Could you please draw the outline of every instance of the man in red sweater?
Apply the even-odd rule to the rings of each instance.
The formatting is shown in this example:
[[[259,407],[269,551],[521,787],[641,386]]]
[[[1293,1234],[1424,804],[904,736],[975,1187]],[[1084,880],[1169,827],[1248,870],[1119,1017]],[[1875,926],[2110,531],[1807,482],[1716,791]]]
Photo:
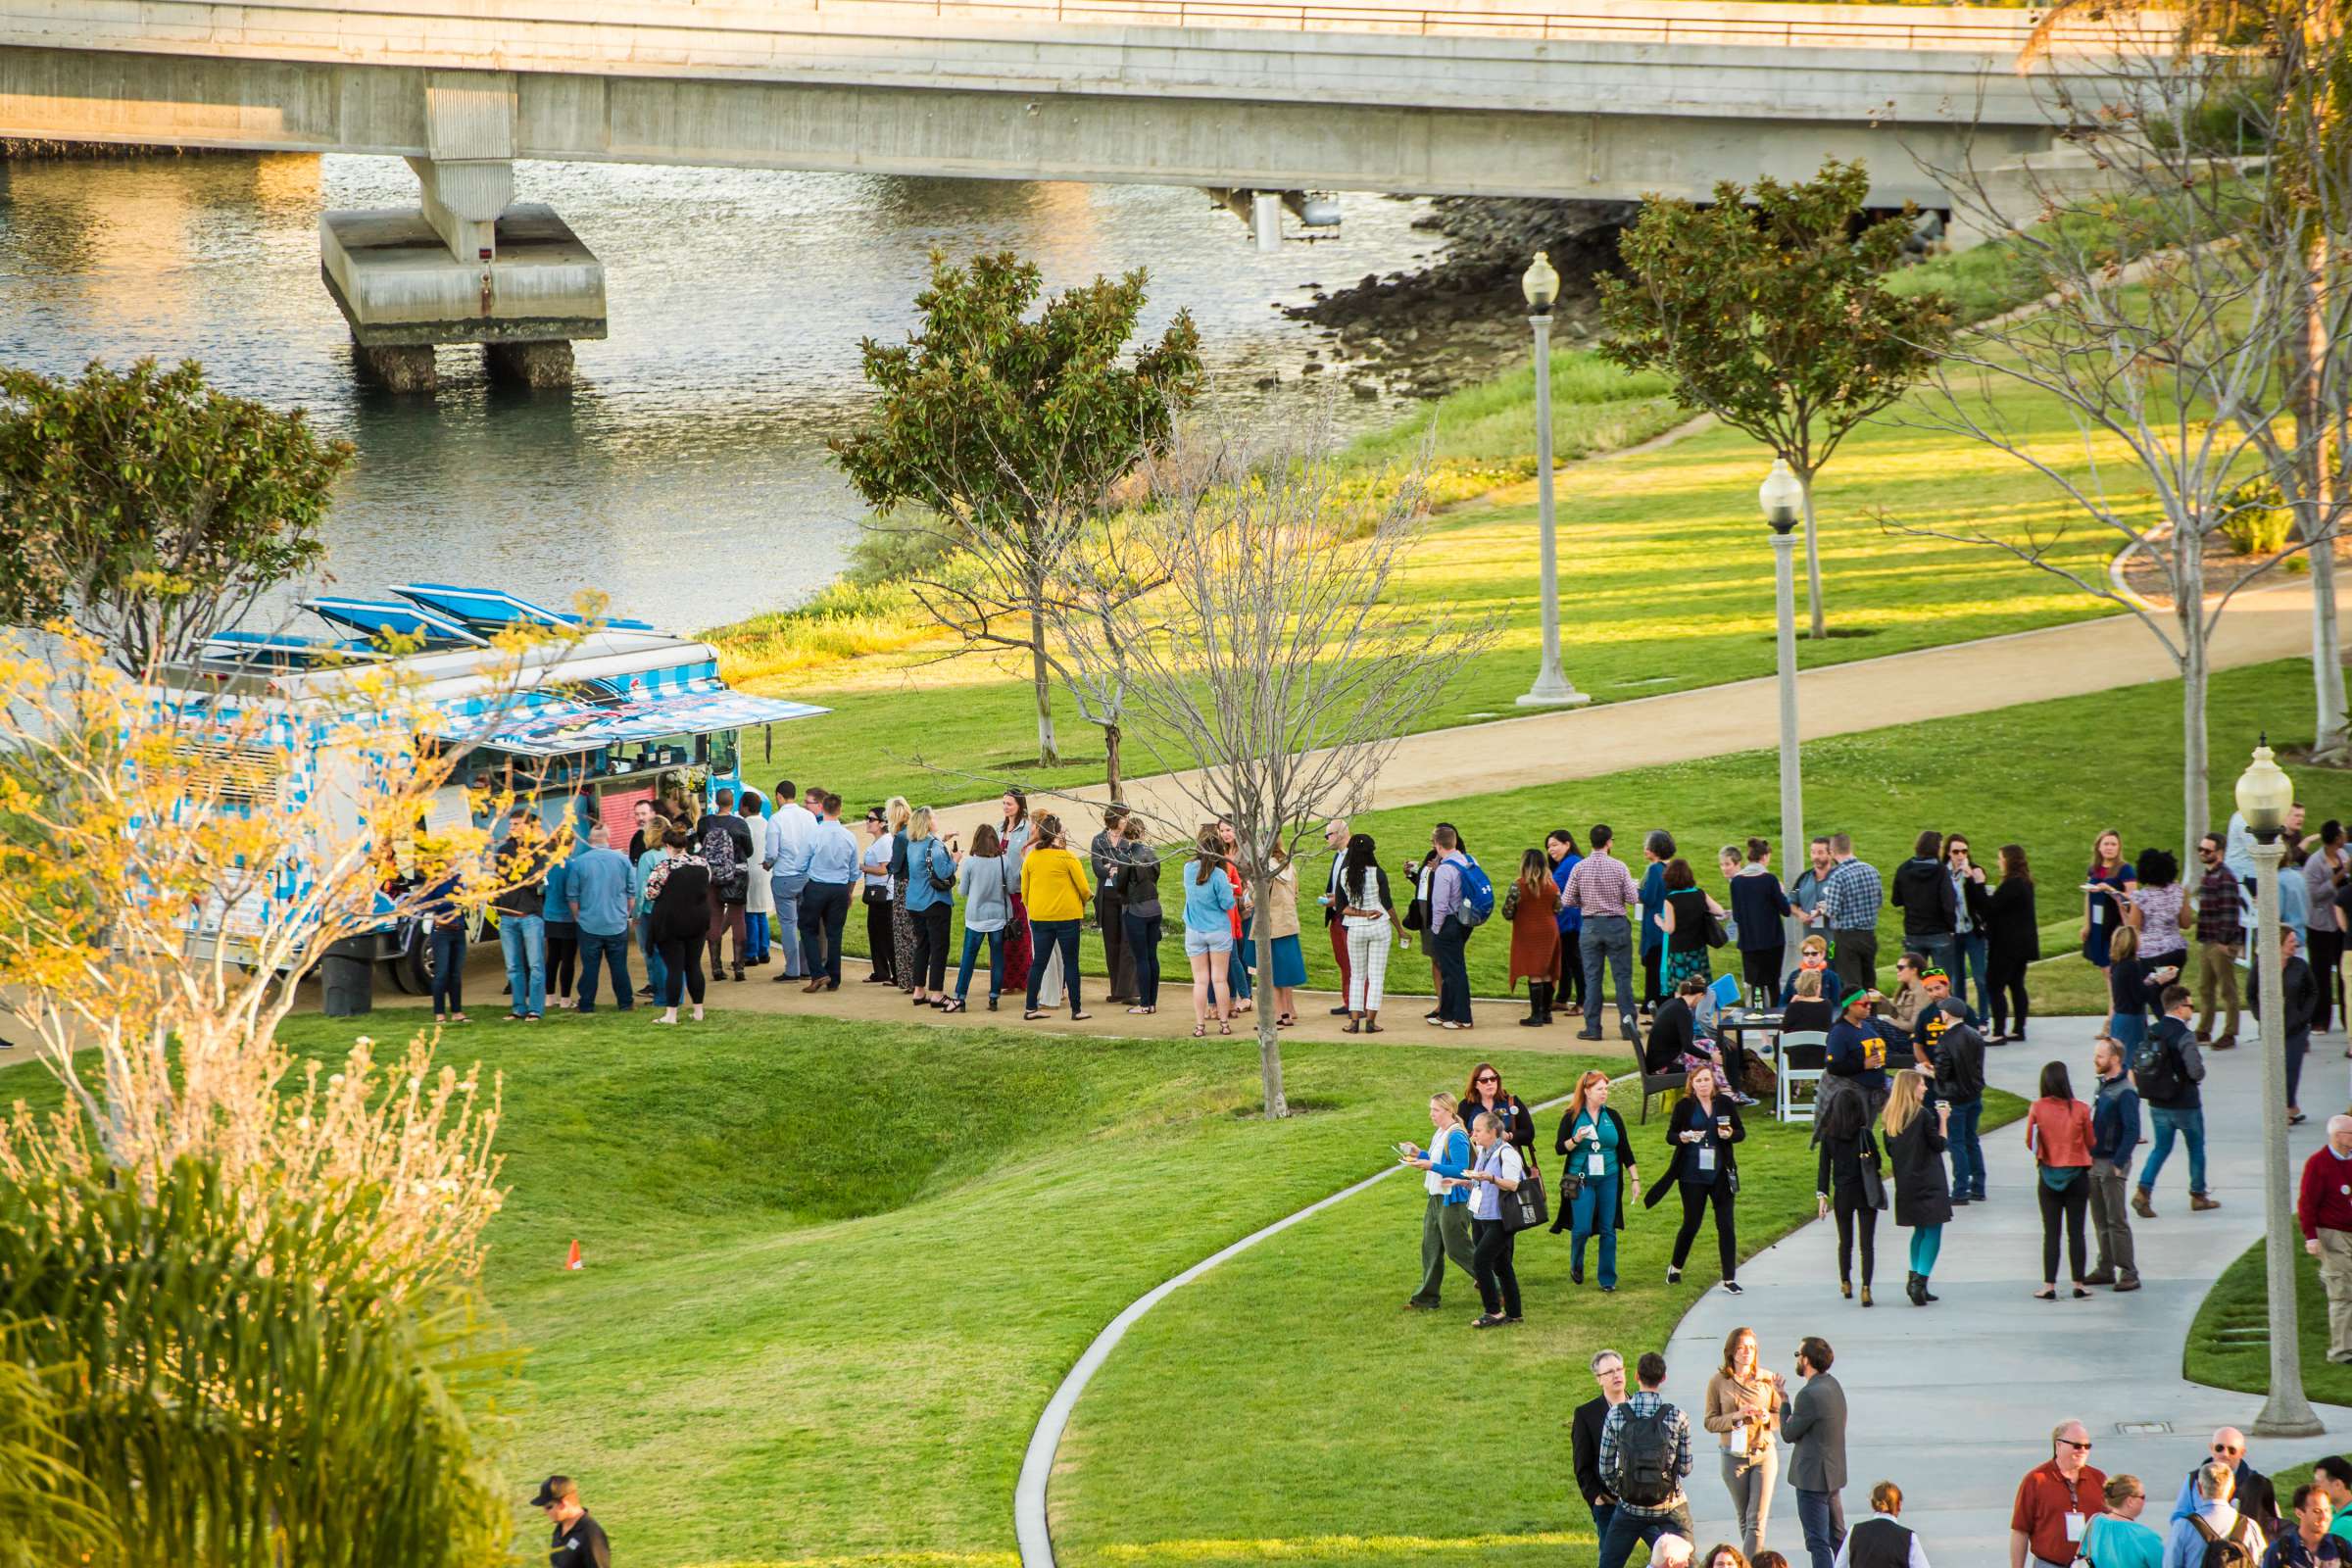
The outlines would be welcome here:
[[[2335,1115],[2328,1123],[2328,1143],[2309,1157],[2302,1171],[2297,1210],[2307,1251],[2316,1257],[2328,1303],[2329,1333],[2328,1361],[2340,1363],[2352,1362],[2352,1115]]]

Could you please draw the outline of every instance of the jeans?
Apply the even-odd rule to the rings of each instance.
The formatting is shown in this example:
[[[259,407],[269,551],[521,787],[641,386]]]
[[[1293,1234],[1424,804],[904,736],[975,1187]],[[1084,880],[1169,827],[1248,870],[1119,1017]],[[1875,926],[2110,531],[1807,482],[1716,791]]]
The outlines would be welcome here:
[[[1466,1200],[1446,1203],[1444,1195],[1431,1194],[1426,1201],[1421,1250],[1423,1281],[1411,1298],[1412,1303],[1436,1308],[1440,1303],[1446,1266],[1449,1260],[1475,1279],[1471,1231]]]
[[[1578,938],[1585,975],[1586,1035],[1598,1037],[1597,1019],[1602,1005],[1602,983],[1604,963],[1614,980],[1616,1004],[1622,1020],[1633,1022],[1637,1009],[1632,981],[1632,937],[1630,921],[1622,915],[1597,915],[1587,911]]]
[[[750,960],[755,963],[765,962],[769,954],[769,914],[765,911],[747,911],[745,915],[747,941]]]
[[[1031,929],[1037,952],[1028,980],[1026,994],[1026,1011],[1037,1011],[1040,986],[1047,966],[1046,953],[1048,949],[1057,949],[1061,956],[1061,975],[1072,1016],[1077,1016],[1082,1010],[1079,957],[1081,920],[1041,920],[1032,918]]]
[[[1562,1005],[1582,1005],[1585,998],[1585,971],[1580,946],[1581,926],[1561,931],[1554,994]]]
[[[435,1013],[463,1011],[462,991],[463,969],[468,946],[466,924],[462,921],[447,927],[435,925],[430,929],[429,954],[431,969],[431,1002]]]
[[[616,1007],[625,1011],[634,1005],[628,962],[626,933],[599,934],[582,929],[578,937],[580,954],[579,1011],[592,1011],[596,1004],[600,964],[609,963],[612,979]]]
[[[1250,1001],[1252,995],[1251,966],[1254,961],[1253,917],[1244,917],[1241,935],[1236,941],[1228,961],[1228,989],[1235,1004]]]
[[[1572,1201],[1572,1270],[1582,1274],[1587,1239],[1598,1238],[1597,1283],[1605,1289],[1617,1285],[1617,1236],[1615,1225],[1618,1198],[1623,1180],[1622,1170],[1603,1177],[1585,1176],[1580,1192]]]
[[[1982,1097],[1966,1102],[1952,1101],[1947,1137],[1951,1165],[1951,1192],[1954,1197],[1966,1197],[1974,1200],[1985,1198],[1985,1163],[1979,1133],[1983,1104]]]
[[[1968,1005],[1967,981],[1973,976],[1976,1000],[1974,1006],[1980,1017],[1989,1017],[1990,1000],[1986,985],[1988,958],[1988,940],[1981,930],[1957,934],[1955,939],[1958,950],[1957,966],[1952,971],[1953,995]]]
[[[799,925],[804,961],[810,979],[822,975],[831,987],[838,988],[841,974],[841,944],[849,907],[849,884],[808,882],[799,895]]]
[[[1663,1536],[1673,1533],[1689,1541],[1694,1540],[1694,1529],[1687,1501],[1677,1501],[1668,1512],[1658,1515],[1636,1513],[1621,1504],[1615,1509],[1608,1528],[1600,1542],[1596,1559],[1597,1568],[1622,1568],[1636,1542],[1653,1545]]]
[[[800,930],[800,900],[808,880],[805,874],[787,876],[780,872],[771,873],[770,883],[775,909],[772,919],[776,943],[782,952],[783,978],[803,978],[806,974],[802,954]]]
[[[1813,1568],[1833,1568],[1836,1553],[1846,1535],[1839,1493],[1799,1490],[1796,1494],[1798,1519]]]
[[[1120,914],[1125,951],[1132,964],[1135,978],[1135,1001],[1138,1005],[1156,1006],[1160,978],[1159,946],[1163,930],[1163,915],[1140,916],[1122,907]]]
[[[1521,1316],[1521,1298],[1514,1265],[1516,1234],[1500,1220],[1472,1219],[1471,1224],[1473,1248],[1473,1275],[1487,1315],[1516,1319]]]
[[[640,948],[646,959],[647,971],[647,988],[653,1000],[658,1001],[666,994],[667,967],[662,958],[659,940],[653,930],[650,916],[642,916],[638,919]]]
[[[1939,1255],[1943,1226],[1938,1224],[1914,1227],[1909,1249],[1909,1268],[1924,1279],[1931,1274]]]
[[[1617,1509],[1614,1502],[1602,1501],[1588,1504],[1593,1521],[1595,1543],[1605,1539]]]
[[[544,928],[545,961],[546,975],[544,984],[547,995],[561,999],[572,995],[579,941],[578,927],[571,921],[546,921]]]
[[[959,1002],[966,996],[976,956],[983,942],[987,945],[989,959],[989,995],[992,1003],[1002,995],[1004,952],[1004,930],[976,931],[967,927],[963,933],[956,995]]]
[[[1942,968],[1948,977],[1954,977],[1953,992],[1957,995],[1963,991],[1954,972],[1958,966],[1958,944],[1956,935],[1946,933],[1941,935],[1905,936],[1905,946],[1911,951],[1919,953],[1927,959],[1925,968]]]
[[[536,1017],[544,1013],[545,990],[545,954],[544,919],[537,915],[501,914],[500,919],[500,939],[512,994],[511,1009],[515,1016]]]
[[[719,976],[727,966],[723,962],[722,940],[730,932],[733,937],[734,958],[733,969],[740,974],[748,957],[745,905],[741,900],[722,901],[714,890],[710,896],[710,923],[708,931],[710,974]]]
[[[2036,1186],[2043,1230],[2043,1284],[2055,1285],[2059,1259],[2061,1220],[2065,1233],[2071,1280],[2081,1281],[2086,1272],[2084,1227],[2090,1184],[2085,1171],[2062,1191],[2055,1191],[2037,1178]]]
[[[1678,1271],[1685,1265],[1701,1221],[1712,1206],[1718,1245],[1722,1280],[1736,1280],[1737,1245],[1733,1206],[1734,1199],[1725,1171],[1719,1169],[1713,1182],[1679,1182],[1684,1216],[1673,1248],[1672,1264]]]
[[[2188,1190],[2192,1195],[2203,1196],[2207,1193],[2204,1127],[2201,1107],[2192,1109],[2170,1109],[2149,1107],[2151,1136],[2149,1152],[2141,1167],[2137,1183],[2142,1190],[2152,1190],[2157,1176],[2169,1156],[2177,1134],[2186,1143],[2188,1162]]]
[[[1873,1283],[1875,1275],[1875,1229],[1879,1210],[1866,1202],[1858,1183],[1837,1183],[1833,1200],[1833,1212],[1838,1230],[1838,1269],[1841,1282],[1851,1281],[1854,1245],[1858,1235],[1861,1262],[1861,1283],[1866,1287]]]
[[[1440,988],[1437,1011],[1441,1020],[1467,1024],[1472,1021],[1466,960],[1466,946],[1471,930],[1450,913],[1430,939],[1431,955],[1439,970]]]
[[[1778,1446],[1765,1446],[1751,1464],[1747,1457],[1721,1451],[1719,1460],[1721,1476],[1738,1521],[1744,1551],[1751,1558],[1763,1548],[1772,1497],[1780,1472]]]
[[[952,909],[950,903],[943,898],[920,910],[909,910],[914,929],[915,943],[911,981],[913,989],[931,994],[944,993]]]
[[[2309,1049],[2310,1042],[2309,1033],[2290,1035],[2283,1043],[2286,1102],[2289,1106],[2299,1107],[2298,1095],[2300,1077],[2304,1060]]]

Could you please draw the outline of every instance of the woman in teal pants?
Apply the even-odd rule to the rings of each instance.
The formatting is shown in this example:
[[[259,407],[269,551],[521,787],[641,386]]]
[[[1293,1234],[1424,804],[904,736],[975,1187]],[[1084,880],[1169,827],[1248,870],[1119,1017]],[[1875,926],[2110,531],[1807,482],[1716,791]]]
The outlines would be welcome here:
[[[1609,1078],[1598,1070],[1585,1073],[1563,1115],[1554,1146],[1561,1158],[1561,1191],[1574,1191],[1552,1230],[1573,1229],[1571,1282],[1582,1284],[1587,1240],[1598,1238],[1598,1286],[1604,1292],[1615,1291],[1617,1233],[1625,1223],[1624,1192],[1639,1181],[1627,1129],[1617,1113],[1607,1107]]]

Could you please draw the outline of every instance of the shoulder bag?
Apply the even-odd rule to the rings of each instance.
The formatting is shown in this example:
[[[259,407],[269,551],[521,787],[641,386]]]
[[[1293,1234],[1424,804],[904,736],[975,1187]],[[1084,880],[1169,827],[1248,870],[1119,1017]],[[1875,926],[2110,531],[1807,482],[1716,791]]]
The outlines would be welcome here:
[[[1858,1159],[1862,1193],[1866,1205],[1873,1210],[1885,1211],[1888,1206],[1888,1198],[1880,1162],[1879,1151],[1874,1139],[1865,1133],[1863,1153],[1866,1157]]]
[[[1498,1215],[1506,1230],[1516,1232],[1545,1225],[1550,1218],[1542,1178],[1531,1156],[1522,1152],[1523,1176],[1516,1190],[1499,1193]]]

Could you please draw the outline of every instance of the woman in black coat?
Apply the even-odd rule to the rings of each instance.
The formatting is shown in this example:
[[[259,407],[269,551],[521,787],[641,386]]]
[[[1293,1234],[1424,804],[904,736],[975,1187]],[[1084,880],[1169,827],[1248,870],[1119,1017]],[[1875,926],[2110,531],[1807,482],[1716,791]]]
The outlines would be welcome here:
[[[1690,1072],[1686,1094],[1669,1118],[1667,1136],[1672,1157],[1665,1174],[1644,1193],[1644,1206],[1655,1206],[1671,1187],[1679,1192],[1684,1211],[1666,1280],[1677,1284],[1701,1220],[1713,1209],[1723,1287],[1731,1295],[1744,1294],[1736,1279],[1737,1242],[1733,1206],[1739,1184],[1735,1148],[1745,1136],[1739,1109],[1722,1086],[1713,1067],[1699,1066]]]
[[[1861,1265],[1861,1306],[1871,1307],[1875,1261],[1875,1233],[1879,1204],[1885,1198],[1883,1158],[1872,1129],[1867,1096],[1848,1079],[1824,1078],[1815,1105],[1815,1136],[1817,1148],[1817,1201],[1821,1217],[1835,1215],[1838,1240],[1838,1265],[1842,1298],[1853,1298],[1852,1258],[1858,1236]],[[1866,1168],[1880,1179],[1875,1186],[1865,1176]]]
[[[653,898],[650,925],[668,972],[662,1001],[666,1010],[657,1023],[675,1024],[682,994],[691,995],[693,1020],[702,1021],[706,988],[700,951],[708,935],[710,920],[710,876],[707,862],[689,852],[690,840],[687,832],[673,828],[663,839],[669,857],[648,873],[647,890]]]
[[[1894,1073],[1882,1121],[1893,1187],[1894,1223],[1912,1230],[1907,1294],[1915,1306],[1938,1299],[1926,1290],[1940,1248],[1941,1229],[1952,1217],[1951,1197],[1943,1158],[1950,1104],[1938,1100],[1933,1116],[1925,1110],[1927,1076],[1912,1068]]]
[[[2040,957],[2034,884],[2023,848],[2012,843],[1999,849],[2001,877],[1986,903],[1987,979],[1991,1032],[1985,1039],[1988,1045],[2025,1041],[2029,1006],[2024,985],[2027,966]],[[2014,1030],[2007,1023],[2013,1014]]]

